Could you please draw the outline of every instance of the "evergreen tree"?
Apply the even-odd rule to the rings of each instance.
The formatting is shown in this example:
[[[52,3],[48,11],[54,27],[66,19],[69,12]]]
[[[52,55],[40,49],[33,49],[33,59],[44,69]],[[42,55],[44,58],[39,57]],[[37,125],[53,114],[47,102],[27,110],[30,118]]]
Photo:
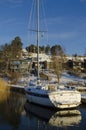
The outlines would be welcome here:
[[[20,37],[15,37],[13,41],[11,43],[11,49],[12,57],[13,59],[20,58],[21,58],[22,45],[23,45],[21,41]]]
[[[58,56],[64,55],[64,51],[62,47],[60,46],[62,45],[55,45],[51,47],[51,54],[55,56],[56,55],[60,55]]]

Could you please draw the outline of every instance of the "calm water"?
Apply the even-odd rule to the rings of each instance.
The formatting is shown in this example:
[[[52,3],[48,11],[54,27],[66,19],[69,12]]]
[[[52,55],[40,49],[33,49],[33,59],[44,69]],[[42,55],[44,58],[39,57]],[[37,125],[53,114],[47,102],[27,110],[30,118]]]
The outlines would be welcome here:
[[[80,129],[85,130],[86,128],[86,105],[81,105],[78,109],[72,110],[70,110],[58,111],[44,108],[36,105],[30,104],[27,102],[25,96],[22,94],[10,93],[12,94],[7,95],[4,93],[0,92],[0,130],[82,130]]]

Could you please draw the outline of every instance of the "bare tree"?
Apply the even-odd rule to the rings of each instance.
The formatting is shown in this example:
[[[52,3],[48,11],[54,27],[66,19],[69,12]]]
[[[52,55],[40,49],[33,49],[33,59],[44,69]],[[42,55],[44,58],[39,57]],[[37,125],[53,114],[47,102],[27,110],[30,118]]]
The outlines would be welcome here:
[[[53,64],[53,68],[55,72],[56,76],[57,74],[58,84],[60,83],[60,79],[63,71],[64,70],[63,66],[64,60],[64,50],[60,45],[56,45],[52,47],[51,50],[52,58]]]
[[[53,58],[53,68],[55,72],[55,74],[57,75],[58,85],[60,83],[60,79],[63,71],[63,67],[62,58],[60,57],[53,56],[52,60]]]

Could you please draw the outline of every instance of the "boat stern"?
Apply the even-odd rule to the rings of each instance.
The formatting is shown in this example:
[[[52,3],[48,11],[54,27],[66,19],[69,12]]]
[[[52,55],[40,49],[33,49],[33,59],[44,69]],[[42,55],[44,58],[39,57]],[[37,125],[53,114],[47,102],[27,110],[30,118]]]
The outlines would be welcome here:
[[[61,91],[57,92],[51,93],[50,92],[49,97],[51,101],[54,105],[56,107],[60,109],[73,108],[74,108],[80,105],[81,103],[81,94],[77,91]]]

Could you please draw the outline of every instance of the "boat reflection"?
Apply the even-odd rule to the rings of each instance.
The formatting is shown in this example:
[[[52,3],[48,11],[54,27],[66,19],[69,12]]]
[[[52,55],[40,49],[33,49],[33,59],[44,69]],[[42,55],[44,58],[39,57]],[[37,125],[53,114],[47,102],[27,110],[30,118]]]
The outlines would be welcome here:
[[[74,125],[78,125],[81,121],[81,115],[80,111],[75,109],[71,110],[65,110],[57,111],[49,108],[45,108],[41,106],[38,106],[38,105],[27,102],[26,102],[25,106],[25,110],[28,117],[28,118],[33,117],[33,118],[36,117],[40,122],[41,120],[46,122],[47,123],[51,126],[62,127]]]
[[[53,125],[52,124],[55,126],[62,126],[60,127],[65,126],[69,126],[79,124],[81,121],[81,114],[79,110],[66,110],[64,111],[60,111],[56,112],[51,118],[50,117],[49,124]]]

